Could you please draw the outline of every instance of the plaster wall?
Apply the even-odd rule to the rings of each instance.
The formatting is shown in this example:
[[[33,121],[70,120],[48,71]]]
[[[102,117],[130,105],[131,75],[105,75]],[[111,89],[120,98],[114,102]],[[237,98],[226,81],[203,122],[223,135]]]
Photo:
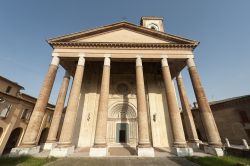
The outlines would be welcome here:
[[[79,100],[78,115],[76,121],[76,125],[74,135],[74,142],[77,147],[92,147],[94,142],[97,113],[98,109],[99,95],[102,73],[102,62],[97,64],[91,64],[87,65],[84,74],[81,96]],[[154,147],[170,147],[172,143],[172,135],[166,100],[164,87],[161,75],[157,74],[148,74],[149,70],[145,64],[144,76],[147,101],[148,114],[150,133],[150,139]],[[131,64],[111,63],[110,88],[108,108],[109,113],[115,105],[123,103],[125,107],[127,104],[133,108],[137,115],[136,87],[135,70],[135,64]],[[125,122],[129,124],[129,140],[128,144],[131,146],[136,146],[138,141],[138,128],[137,119],[134,120],[130,119],[112,120],[108,119],[107,130],[107,140],[108,146],[117,146],[115,138],[115,131],[116,123]],[[118,87],[122,84],[124,84],[125,90]]]

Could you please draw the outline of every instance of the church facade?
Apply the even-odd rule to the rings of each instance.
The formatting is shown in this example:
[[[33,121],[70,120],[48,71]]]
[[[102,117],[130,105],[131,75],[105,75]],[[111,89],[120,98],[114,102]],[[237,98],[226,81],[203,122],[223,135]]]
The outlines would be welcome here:
[[[65,75],[62,82],[48,136],[44,149],[50,149],[50,156],[67,156],[73,153],[76,148],[90,147],[89,156],[108,156],[110,147],[131,147],[135,148],[138,156],[155,156],[154,148],[168,148],[178,156],[192,155],[192,148],[198,148],[199,142],[188,100],[181,75],[181,71],[187,66],[197,100],[208,139],[207,152],[218,155],[222,155],[221,140],[195,65],[193,51],[200,42],[169,34],[164,32],[163,17],[142,17],[140,26],[126,22],[120,22],[105,26],[49,39],[48,42],[53,49],[52,60],[50,65],[29,123],[20,146],[11,150],[13,154],[31,154],[38,153],[42,148],[36,144],[38,133],[59,65],[65,69]],[[177,95],[174,85],[175,80],[177,81],[178,89],[184,115],[184,123],[182,121],[177,100]],[[69,97],[60,136],[58,132],[67,93],[69,93]],[[183,124],[187,128],[187,135],[185,139]],[[69,81],[73,78],[71,90],[69,90]]]

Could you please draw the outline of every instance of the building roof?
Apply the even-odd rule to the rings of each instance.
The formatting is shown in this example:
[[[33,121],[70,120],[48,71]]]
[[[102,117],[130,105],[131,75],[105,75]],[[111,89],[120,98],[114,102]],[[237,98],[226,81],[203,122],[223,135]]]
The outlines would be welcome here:
[[[250,95],[242,95],[244,96],[233,97],[220,100],[216,101],[209,102],[210,105],[214,105],[227,102],[236,101],[234,100],[239,100],[243,99],[248,98],[250,97]]]
[[[151,29],[138,25],[136,25],[126,21],[122,21],[117,23],[116,23],[87,30],[79,31],[81,32],[72,33],[48,39],[47,41],[53,48],[58,47],[62,47],[63,46],[67,47],[71,46],[78,47],[92,47],[94,46],[111,47],[117,46],[122,47],[134,47],[132,46],[141,47],[158,47],[162,48],[175,47],[186,47],[195,49],[194,48],[200,43],[197,41],[193,40],[174,35],[164,32],[158,31]],[[108,32],[112,32],[120,29],[125,29],[138,33],[148,36],[160,39],[169,42],[167,43],[134,43],[114,42],[116,43],[108,42],[83,42],[77,41],[77,39],[86,38],[88,38],[92,36],[103,34]]]
[[[230,103],[238,102],[239,101],[243,101],[247,100],[250,101],[250,95],[243,95],[241,96],[233,97],[220,100],[214,101],[209,102],[209,104],[211,107],[215,107],[216,106],[225,104]],[[196,102],[195,101],[194,106],[192,109],[193,110],[197,110],[198,108],[198,106]]]
[[[33,103],[36,103],[37,100],[38,99],[34,97],[25,93],[20,93],[20,97],[24,99]],[[49,104],[48,102],[47,107],[52,108],[54,108],[56,106],[50,103]]]
[[[13,96],[13,95],[2,92],[0,92],[1,94],[5,94],[5,95],[19,99],[35,104],[37,100],[38,99],[25,93],[19,93],[19,95],[15,96]],[[19,87],[20,89],[24,90],[24,87],[15,82],[12,81],[2,76],[0,76],[0,80],[3,80],[9,83]],[[53,110],[55,106],[55,105],[48,103],[47,108],[51,109]]]
[[[0,75],[0,80],[3,80],[9,82],[9,83],[19,87],[21,90],[24,90],[24,87],[20,85],[16,82],[14,82]]]
[[[33,100],[27,98],[27,97],[23,97],[23,93],[19,94],[21,95],[15,96],[10,94],[4,93],[0,91],[0,97],[7,98],[11,98],[21,101],[29,103],[33,105],[34,107],[36,103],[36,101],[37,99],[33,97],[26,94],[25,95],[29,96],[29,97],[35,99]],[[54,111],[55,105],[48,103],[46,107],[46,108],[51,110]]]

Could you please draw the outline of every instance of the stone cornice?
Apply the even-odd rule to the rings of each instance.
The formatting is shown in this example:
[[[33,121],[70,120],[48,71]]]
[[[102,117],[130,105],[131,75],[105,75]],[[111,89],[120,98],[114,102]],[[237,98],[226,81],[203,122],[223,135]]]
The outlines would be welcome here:
[[[6,81],[11,84],[16,86],[20,88],[18,89],[24,90],[24,87],[15,82],[12,81],[4,77],[0,76],[0,80],[2,80]]]
[[[23,98],[19,96],[15,96],[10,94],[5,93],[0,91],[0,96],[4,97],[5,98],[9,99],[9,98],[13,100],[14,99],[15,101],[16,99],[15,104],[21,103],[19,102],[23,102],[31,105],[34,107],[36,103],[36,101],[31,101]],[[52,111],[54,111],[54,109],[51,104],[48,104],[46,108]]]
[[[229,107],[235,107],[235,108],[243,105],[247,105],[250,104],[250,95],[245,95],[247,96],[242,96],[230,99],[231,98],[227,99],[221,101],[211,102],[209,104],[213,112],[214,111],[220,111],[221,109],[225,109]],[[199,107],[195,108],[192,108],[192,110],[197,111],[199,110]]]
[[[192,49],[192,50],[199,44],[184,44],[166,43],[122,43],[104,42],[106,43],[100,42],[50,42],[50,44],[52,47],[53,48],[118,48],[143,49],[164,49],[169,48],[188,49]]]

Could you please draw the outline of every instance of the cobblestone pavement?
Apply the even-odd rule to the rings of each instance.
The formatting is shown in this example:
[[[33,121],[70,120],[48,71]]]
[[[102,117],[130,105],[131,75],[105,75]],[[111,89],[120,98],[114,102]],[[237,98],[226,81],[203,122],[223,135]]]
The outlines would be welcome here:
[[[69,158],[62,158],[57,160],[57,161],[47,164],[46,166],[183,166],[198,166],[198,165],[191,162],[184,158],[176,157],[160,157],[148,158],[128,157],[108,157],[102,158],[80,157],[82,158],[76,157],[73,157]]]

